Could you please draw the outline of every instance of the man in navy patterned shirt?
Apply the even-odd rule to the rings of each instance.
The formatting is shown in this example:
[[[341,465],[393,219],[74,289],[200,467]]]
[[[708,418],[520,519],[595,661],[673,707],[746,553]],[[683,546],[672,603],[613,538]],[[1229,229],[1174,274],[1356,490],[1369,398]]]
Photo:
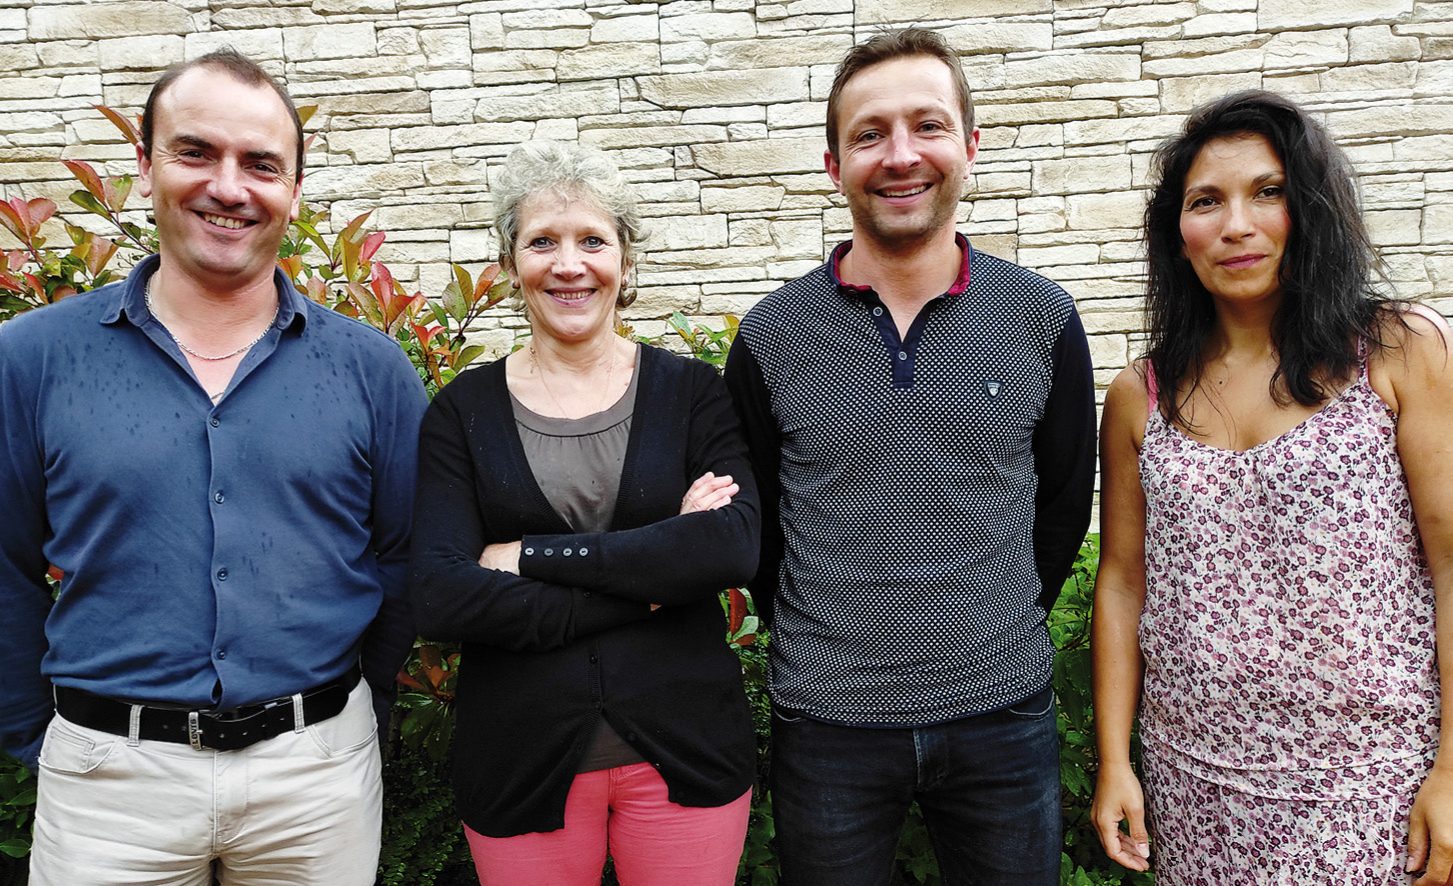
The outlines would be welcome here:
[[[853,215],[853,234],[822,267],[769,295],[746,316],[728,362],[727,378],[743,420],[763,494],[764,542],[755,598],[772,626],[770,689],[774,705],[772,790],[783,881],[796,886],[888,883],[900,829],[911,801],[920,803],[947,883],[1056,884],[1061,836],[1051,645],[1044,622],[1088,526],[1094,471],[1093,381],[1086,340],[1071,298],[1051,281],[972,248],[953,223],[980,140],[959,59],[936,33],[913,28],[877,36],[852,50],[839,68],[828,100],[826,169]]]

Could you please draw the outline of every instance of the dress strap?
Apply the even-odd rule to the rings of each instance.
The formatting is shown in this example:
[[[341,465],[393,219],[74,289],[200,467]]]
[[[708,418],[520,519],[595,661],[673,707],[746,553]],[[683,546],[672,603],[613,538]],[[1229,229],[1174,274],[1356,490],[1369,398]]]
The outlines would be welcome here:
[[[1151,361],[1147,358],[1143,363],[1147,388],[1149,411],[1152,415],[1158,410],[1158,384]]]

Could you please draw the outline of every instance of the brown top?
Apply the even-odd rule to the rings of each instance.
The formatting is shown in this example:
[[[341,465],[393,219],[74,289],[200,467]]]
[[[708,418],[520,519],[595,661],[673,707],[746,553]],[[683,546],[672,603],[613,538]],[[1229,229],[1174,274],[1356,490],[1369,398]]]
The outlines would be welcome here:
[[[547,500],[576,532],[598,532],[608,530],[614,513],[635,404],[640,362],[638,349],[636,367],[626,391],[618,401],[601,412],[575,419],[544,416],[530,410],[511,394],[515,422],[531,470]],[[576,771],[586,772],[642,762],[646,759],[626,742],[608,722],[609,712],[605,712]]]

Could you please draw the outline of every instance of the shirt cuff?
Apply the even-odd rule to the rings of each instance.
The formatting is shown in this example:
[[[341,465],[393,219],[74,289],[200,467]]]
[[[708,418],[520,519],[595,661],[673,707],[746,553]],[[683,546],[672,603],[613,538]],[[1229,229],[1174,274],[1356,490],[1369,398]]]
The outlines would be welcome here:
[[[526,577],[567,586],[598,587],[601,572],[602,554],[600,543],[602,533],[582,533],[566,535],[535,535],[522,537],[520,555],[520,574]]]

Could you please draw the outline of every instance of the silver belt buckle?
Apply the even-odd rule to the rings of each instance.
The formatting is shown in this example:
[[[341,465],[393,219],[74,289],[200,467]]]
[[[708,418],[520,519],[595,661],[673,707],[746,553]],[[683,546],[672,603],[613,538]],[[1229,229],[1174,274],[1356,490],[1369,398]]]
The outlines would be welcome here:
[[[193,750],[200,751],[204,749],[202,743],[202,734],[198,711],[190,711],[188,714],[188,741]]]

